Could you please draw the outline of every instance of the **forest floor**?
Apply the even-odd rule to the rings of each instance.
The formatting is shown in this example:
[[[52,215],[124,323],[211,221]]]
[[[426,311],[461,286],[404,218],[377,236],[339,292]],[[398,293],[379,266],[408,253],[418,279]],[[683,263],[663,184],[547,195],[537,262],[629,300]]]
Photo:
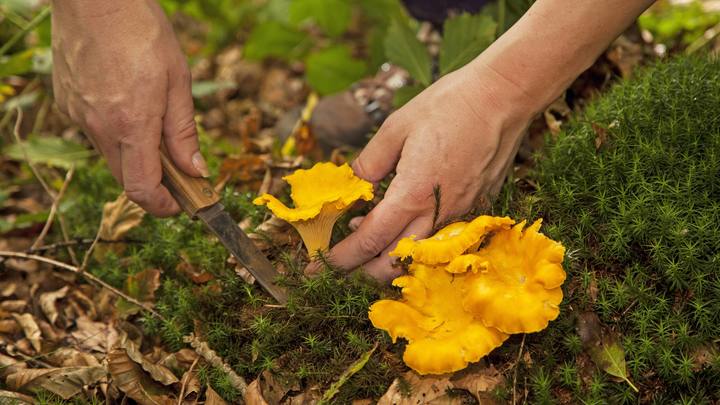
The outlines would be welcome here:
[[[308,260],[292,228],[250,204],[257,193],[288,193],[281,176],[321,160],[343,163],[351,160],[357,147],[322,148],[314,137],[313,126],[298,116],[311,94],[301,65],[273,60],[258,62],[242,60],[242,44],[230,44],[210,55],[198,57],[193,65],[198,122],[203,152],[207,156],[214,184],[231,213],[282,272],[296,304],[294,308],[280,308],[255,285],[245,270],[230,261],[224,248],[197,223],[184,216],[168,219],[151,218],[126,199],[81,132],[53,103],[48,76],[39,74],[6,76],[0,86],[10,86],[15,96],[0,97],[0,134],[0,321],[0,403],[125,403],[129,398],[139,403],[288,403],[430,403],[525,402],[534,398],[531,391],[544,383],[530,370],[537,360],[528,336],[516,336],[485,360],[454,376],[420,377],[401,363],[402,347],[368,324],[367,307],[381,295],[381,288],[359,276],[338,278],[329,270],[317,279],[307,280],[300,273]],[[532,124],[517,159],[510,181],[518,188],[531,191],[535,185],[528,175],[548,133],[555,134],[591,100],[616,82],[632,76],[634,69],[686,47],[664,48],[635,28],[625,33]],[[185,49],[197,47],[192,24],[180,18],[175,22]],[[334,241],[349,233],[347,220],[337,227]],[[327,116],[340,122],[348,119],[340,107]],[[292,149],[284,137],[294,139]]]

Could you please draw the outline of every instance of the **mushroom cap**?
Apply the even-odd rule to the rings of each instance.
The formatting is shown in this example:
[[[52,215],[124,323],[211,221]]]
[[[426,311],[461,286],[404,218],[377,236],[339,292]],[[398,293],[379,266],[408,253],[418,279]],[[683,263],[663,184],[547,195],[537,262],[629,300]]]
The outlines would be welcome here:
[[[510,228],[514,221],[508,217],[479,216],[470,222],[459,222],[453,223],[441,229],[434,235],[426,239],[416,241],[414,236],[401,239],[394,250],[390,252],[391,256],[403,258],[412,257],[413,261],[431,265],[450,262],[473,247],[479,245],[488,233]]]
[[[439,374],[457,371],[478,360],[503,343],[509,336],[494,328],[485,326],[482,321],[463,308],[461,295],[458,288],[471,273],[463,274],[450,274],[442,268],[417,263],[410,265],[410,274],[396,279],[392,284],[402,287],[403,300],[379,300],[370,307],[369,317],[374,326],[387,331],[394,342],[399,337],[407,338],[408,342],[403,358],[406,364],[421,374]]]
[[[329,163],[316,163],[312,168],[307,170],[301,169],[283,178],[291,185],[291,198],[296,207],[290,208],[272,195],[264,194],[256,198],[253,203],[257,205],[265,205],[278,217],[292,224],[301,236],[308,251],[311,256],[319,250],[326,250],[329,246],[333,226],[337,219],[356,201],[360,199],[367,201],[373,199],[373,188],[372,184],[355,176],[351,168],[346,164],[339,166]]]
[[[566,276],[562,266],[565,249],[561,244],[550,239],[538,232],[542,221],[538,220],[534,224],[523,231],[526,222],[519,223],[511,229],[497,232],[487,245],[474,254],[482,261],[487,263],[487,270],[467,275],[471,278],[466,285],[468,289],[464,294],[463,307],[481,319],[485,325],[497,328],[505,333],[529,333],[539,331],[547,327],[549,321],[554,320],[559,315],[559,305],[564,297],[561,286]]]
[[[347,163],[339,166],[329,162],[315,164],[311,169],[300,169],[287,176],[283,177],[291,187],[291,198],[295,206],[294,208],[288,207],[272,195],[264,194],[256,198],[253,203],[257,205],[266,205],[276,216],[289,222],[305,221],[317,217],[326,205],[331,207],[338,212],[342,212],[348,208],[356,201],[360,199],[367,201],[373,199],[373,185],[355,175]]]

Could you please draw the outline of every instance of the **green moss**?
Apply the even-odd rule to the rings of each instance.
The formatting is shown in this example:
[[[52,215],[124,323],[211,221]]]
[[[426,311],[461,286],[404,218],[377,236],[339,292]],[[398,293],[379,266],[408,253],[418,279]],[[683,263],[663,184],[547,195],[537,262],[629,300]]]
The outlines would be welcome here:
[[[544,217],[544,231],[567,246],[566,266],[569,276],[560,320],[553,323],[548,331],[532,339],[544,342],[540,351],[556,348],[550,357],[573,359],[579,350],[578,341],[570,328],[570,308],[596,311],[606,325],[622,333],[631,378],[642,392],[651,392],[651,399],[659,403],[717,398],[720,393],[720,369],[715,365],[693,365],[693,351],[720,336],[720,187],[720,61],[697,57],[662,62],[641,72],[635,79],[618,84],[606,95],[593,102],[581,117],[572,122],[554,140],[549,139],[545,158],[540,158],[534,178],[540,188],[532,195],[521,195],[515,204],[503,203],[500,209],[515,216]],[[619,404],[637,402],[636,395],[601,376],[596,376],[577,394],[582,400],[611,399]],[[564,362],[556,370],[560,384],[571,388],[575,383],[572,363]],[[535,373],[533,382],[539,399],[545,394],[543,375]],[[602,132],[608,137],[598,149],[595,141]],[[596,298],[589,293],[591,285],[597,289]]]

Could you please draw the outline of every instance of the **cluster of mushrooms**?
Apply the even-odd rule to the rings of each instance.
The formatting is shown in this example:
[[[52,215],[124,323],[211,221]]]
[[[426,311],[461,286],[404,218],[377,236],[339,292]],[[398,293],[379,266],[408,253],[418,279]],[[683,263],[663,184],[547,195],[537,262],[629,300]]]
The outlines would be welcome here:
[[[427,239],[403,238],[390,254],[409,262],[408,274],[394,279],[393,285],[401,288],[402,298],[397,300],[386,299],[375,302],[369,309],[369,318],[374,326],[388,332],[394,343],[399,336],[408,341],[403,357],[405,363],[420,374],[441,374],[457,371],[480,359],[502,344],[511,334],[538,332],[559,315],[559,306],[563,298],[561,286],[566,276],[562,266],[565,247],[540,233],[540,219],[527,228],[525,221],[518,223],[507,217],[480,216],[469,222],[454,222]],[[289,208],[274,197],[266,194],[256,199],[254,203],[266,205],[277,216],[289,222],[298,230],[310,255],[328,248],[334,222],[356,201],[373,199],[372,184],[356,177],[348,165],[338,166],[331,163],[318,163],[310,170],[299,170],[285,178],[292,188],[291,196],[296,208]]]

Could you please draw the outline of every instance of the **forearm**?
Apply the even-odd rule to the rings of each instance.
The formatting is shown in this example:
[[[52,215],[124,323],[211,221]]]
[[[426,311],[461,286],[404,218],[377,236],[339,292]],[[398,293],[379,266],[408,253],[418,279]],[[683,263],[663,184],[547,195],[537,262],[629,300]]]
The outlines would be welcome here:
[[[471,67],[479,71],[490,69],[519,88],[535,112],[539,112],[560,95],[572,82],[575,78],[592,64],[608,45],[648,7],[655,1],[653,0],[538,0],[514,26],[471,63]]]

